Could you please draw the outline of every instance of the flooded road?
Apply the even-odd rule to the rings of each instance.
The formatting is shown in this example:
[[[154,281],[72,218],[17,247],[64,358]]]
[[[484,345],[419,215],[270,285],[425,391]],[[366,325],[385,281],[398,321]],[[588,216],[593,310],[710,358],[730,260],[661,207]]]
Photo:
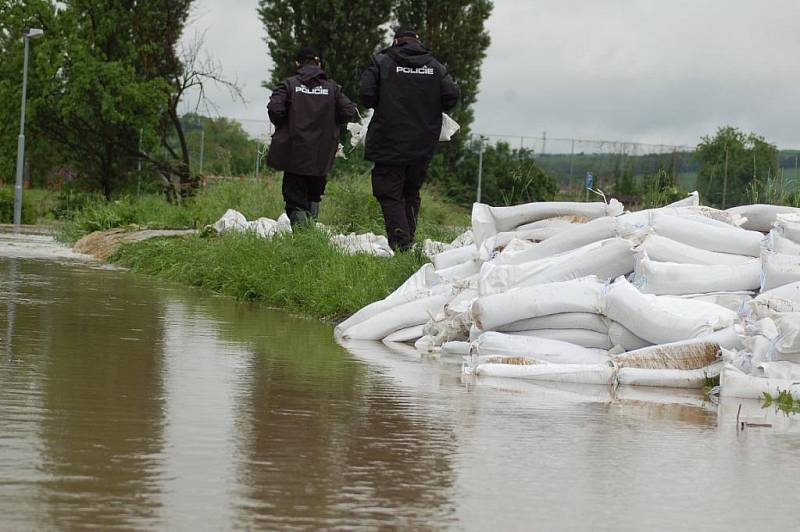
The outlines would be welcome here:
[[[800,423],[764,410],[774,428],[735,430],[737,402],[713,405],[700,394],[627,388],[613,393],[603,387],[547,387],[520,382],[483,379],[463,381],[458,364],[416,354],[413,350],[370,343],[337,346],[328,325],[77,261],[67,255],[46,258],[21,253],[15,258],[0,256],[0,530],[51,530],[120,529],[201,530],[326,528],[363,529],[386,528],[500,530],[793,530],[800,517]],[[758,413],[759,404],[747,404],[748,411]]]

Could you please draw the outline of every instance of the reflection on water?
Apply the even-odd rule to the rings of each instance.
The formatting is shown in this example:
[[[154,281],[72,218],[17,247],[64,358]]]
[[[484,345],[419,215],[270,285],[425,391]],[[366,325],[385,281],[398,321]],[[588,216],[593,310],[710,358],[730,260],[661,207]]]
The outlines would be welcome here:
[[[794,479],[800,472],[798,423],[770,412],[775,428],[737,432],[734,422],[738,403],[710,404],[700,393],[591,386],[551,386],[499,379],[462,380],[457,362],[421,356],[408,347],[366,343],[336,346],[327,325],[170,286],[122,272],[35,260],[0,259],[0,529],[143,529],[185,530],[392,527],[414,528],[639,530],[688,528],[711,530],[792,528],[799,514]],[[765,415],[756,404],[745,404],[750,415]]]

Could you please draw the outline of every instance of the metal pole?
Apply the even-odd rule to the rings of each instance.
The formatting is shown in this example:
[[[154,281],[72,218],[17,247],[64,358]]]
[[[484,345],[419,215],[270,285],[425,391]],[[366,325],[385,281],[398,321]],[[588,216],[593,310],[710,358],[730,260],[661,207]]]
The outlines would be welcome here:
[[[256,144],[256,163],[255,176],[257,180],[259,178],[260,164],[259,141],[257,139]]]
[[[138,148],[139,156],[138,154],[137,173],[137,198],[140,194],[141,181],[142,165],[142,157],[141,157],[143,141],[143,128],[140,128],[139,143]]]
[[[20,133],[18,139],[17,161],[13,219],[14,225],[20,225],[21,221],[22,195],[24,164],[25,137],[24,132],[26,104],[27,79],[29,46],[29,37],[26,33],[24,37],[24,54],[23,81],[21,101],[20,122]]]
[[[199,173],[201,174],[203,173],[204,157],[204,127],[201,131],[200,153],[199,168]]]
[[[569,176],[569,186],[571,189],[573,178],[574,160],[575,144],[575,140],[571,139],[570,165]]]
[[[723,188],[722,205],[722,209],[726,208],[727,193],[728,173],[728,167],[729,153],[727,145],[725,148],[725,158],[724,175]]]
[[[481,202],[482,177],[483,157],[483,138],[481,135],[479,138],[479,161],[478,178],[477,189],[476,202],[479,203]]]

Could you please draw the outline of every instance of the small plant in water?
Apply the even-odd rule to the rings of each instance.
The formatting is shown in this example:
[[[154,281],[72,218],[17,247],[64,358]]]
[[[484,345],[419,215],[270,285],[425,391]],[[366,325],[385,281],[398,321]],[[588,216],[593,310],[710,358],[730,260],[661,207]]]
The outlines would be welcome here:
[[[777,398],[765,392],[763,395],[763,407],[766,408],[773,405],[778,409],[788,414],[800,414],[800,400],[795,400],[789,391],[783,390],[778,393]]]

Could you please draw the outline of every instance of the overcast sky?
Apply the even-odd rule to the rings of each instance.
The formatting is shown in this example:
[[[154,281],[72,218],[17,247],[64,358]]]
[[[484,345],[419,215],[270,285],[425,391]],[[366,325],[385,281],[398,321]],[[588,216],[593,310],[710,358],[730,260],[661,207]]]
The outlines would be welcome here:
[[[712,133],[718,125],[729,124],[761,134],[781,147],[800,147],[796,124],[800,114],[798,55],[800,51],[800,0],[495,0],[495,9],[487,24],[493,41],[484,62],[473,130],[480,133],[515,136],[575,137],[679,145],[695,145],[701,135]],[[266,120],[264,106],[269,94],[259,84],[266,78],[270,63],[263,29],[256,15],[257,0],[198,0],[187,36],[205,31],[207,48],[222,64],[225,73],[243,84],[248,104],[233,101],[224,91],[212,90],[210,94],[224,116],[253,120]],[[254,133],[266,126],[258,122],[249,122],[247,130]],[[555,150],[557,142],[549,141],[548,146]]]

